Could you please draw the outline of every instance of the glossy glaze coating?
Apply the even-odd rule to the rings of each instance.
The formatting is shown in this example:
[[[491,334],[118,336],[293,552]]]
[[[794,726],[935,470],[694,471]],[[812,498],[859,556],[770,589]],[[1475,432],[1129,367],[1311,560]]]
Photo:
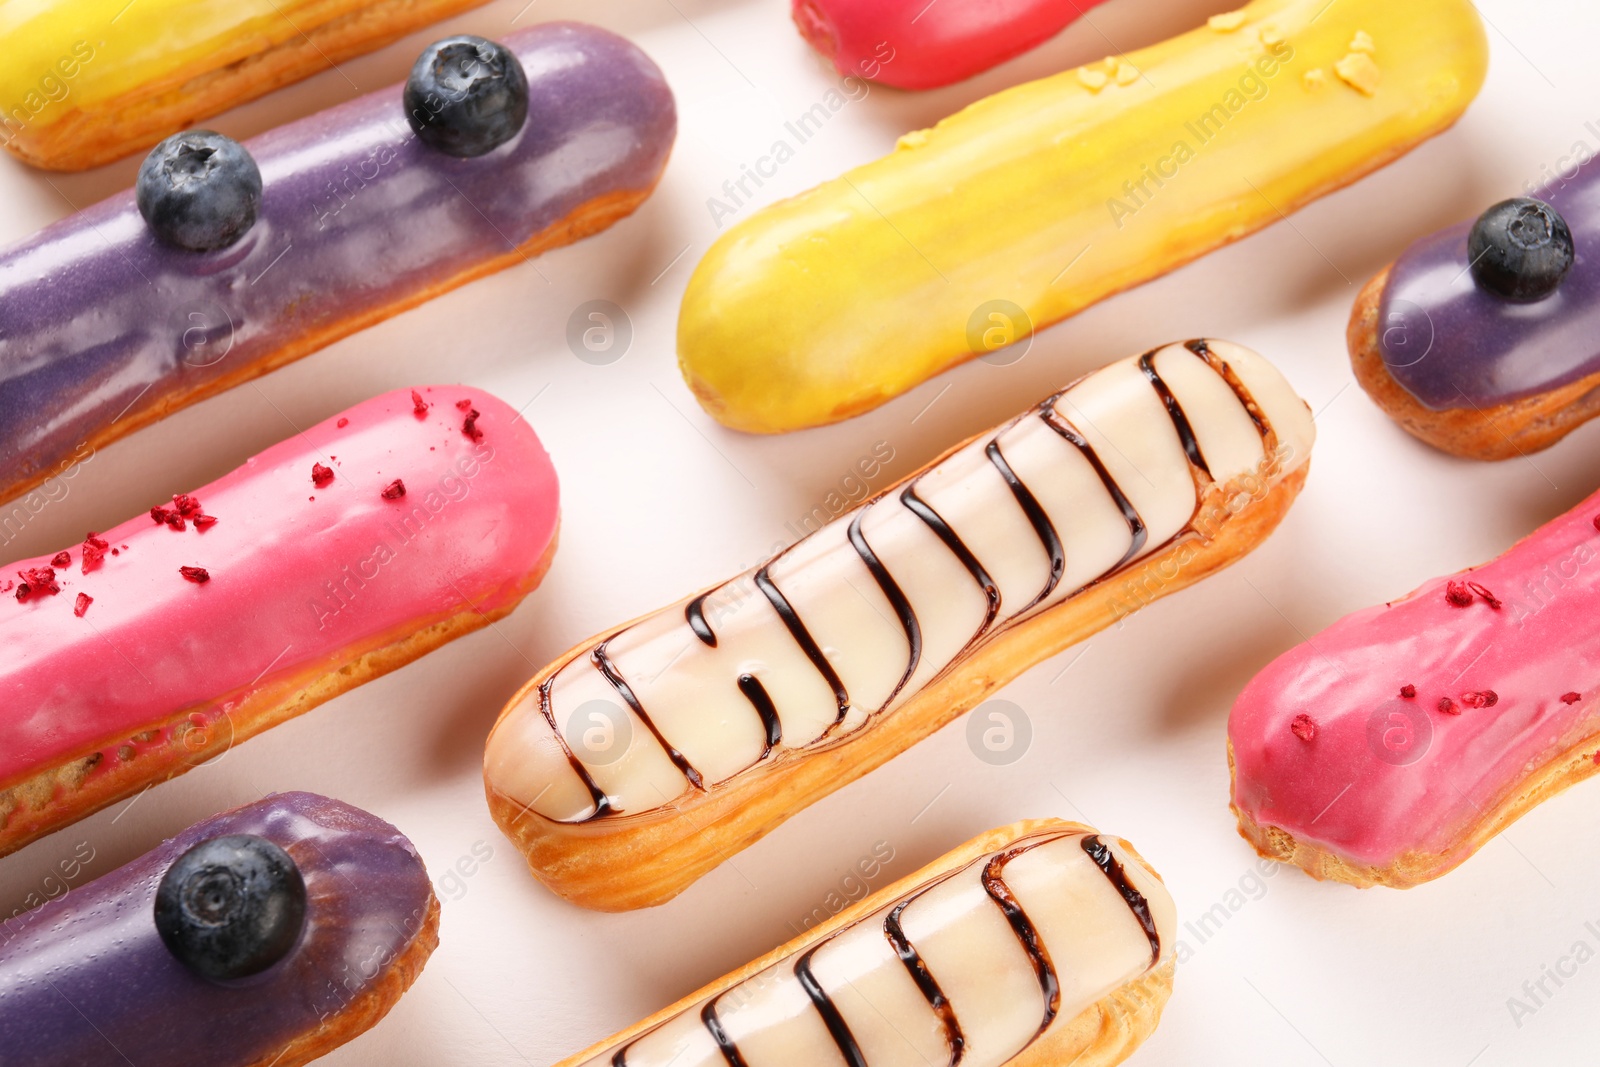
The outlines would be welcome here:
[[[421,145],[404,119],[398,84],[247,141],[266,186],[257,223],[236,245],[211,253],[192,253],[161,245],[148,231],[129,191],[59,222],[0,256],[0,490],[50,474],[90,445],[190,401],[195,390],[214,390],[300,355],[502,263],[523,245],[596,200],[648,191],[664,166],[675,132],[674,102],[658,68],[629,42],[597,28],[556,22],[511,34],[503,42],[519,56],[531,84],[529,118],[518,135],[495,151],[472,160],[448,156]]]
[[[1384,164],[1454,122],[1481,86],[1488,57],[1483,25],[1469,0],[1253,0],[1236,20],[1203,27],[1107,64],[1099,63],[1005,90],[900,140],[895,152],[797,196],[768,206],[726,230],[703,258],[687,286],[678,325],[681,372],[707,411],[729,426],[755,432],[781,432],[832,422],[872,408],[952,366],[987,352],[983,337],[1001,315],[1014,336],[1023,336],[1251,232]],[[1124,82],[1116,75],[1122,61],[1140,73]]]
[[[1459,223],[1417,242],[1398,259],[1391,270],[1380,304],[1378,339],[1388,373],[1419,403],[1430,409],[1488,408],[1554,389],[1600,372],[1600,163],[1589,162],[1570,180],[1561,179],[1530,194],[1555,206],[1572,230],[1577,254],[1573,266],[1554,294],[1532,304],[1519,304],[1500,298],[1476,285],[1468,266],[1467,243],[1472,221]]]
[[[845,76],[855,75],[899,88],[929,89],[964,80],[1042,43],[1103,0],[1062,3],[1057,0],[992,0],[988,2],[928,5],[927,0],[793,0],[792,17],[803,36]]]
[[[1403,600],[1354,613],[1277,659],[1248,684],[1232,711],[1229,728],[1236,769],[1234,805],[1262,826],[1280,828],[1357,866],[1388,867],[1415,853],[1447,854],[1462,846],[1460,835],[1519,787],[1532,771],[1600,731],[1594,701],[1600,679],[1600,504],[1599,493],[1480,568],[1429,582]],[[1451,602],[1452,583],[1475,582],[1501,603],[1498,609],[1469,586]],[[1313,729],[1293,729],[1298,715],[1309,715]]]
[[[284,793],[201,822],[127,865],[0,926],[0,1061],[31,1067],[84,1067],[101,1064],[232,1067],[268,1062],[291,1041],[341,1010],[386,973],[423,935],[433,894],[424,865],[412,844],[391,825],[357,808],[309,793]],[[154,923],[154,898],[162,876],[177,857],[201,841],[227,834],[255,834],[276,843],[292,856],[308,888],[308,912],[300,942],[282,962],[252,978],[223,984],[202,978],[175,959],[162,942]]]
[[[216,525],[177,531],[142,514],[102,534],[118,553],[82,574],[82,546],[66,546],[71,562],[56,570],[61,592],[18,601],[11,587],[0,596],[0,814],[6,789],[61,761],[100,753],[89,778],[172,743],[156,726],[192,707],[197,727],[244,732],[229,714],[252,694],[298,678],[305,684],[346,664],[356,647],[404,639],[425,626],[468,610],[495,613],[524,596],[555,535],[559,502],[555,471],[533,430],[509,406],[481,390],[441,385],[419,391],[430,406],[419,420],[408,389],[383,394],[266,450],[237,470],[192,492]],[[0,584],[52,561],[44,556],[5,566]],[[463,434],[463,399],[476,407],[481,441]],[[319,462],[334,472],[330,485],[315,486],[312,471]],[[204,567],[210,579],[199,585],[179,573],[182,567]],[[398,478],[407,486],[403,499],[385,499],[382,490]],[[74,612],[79,593],[93,598],[82,618]],[[176,773],[162,765],[151,774]]]

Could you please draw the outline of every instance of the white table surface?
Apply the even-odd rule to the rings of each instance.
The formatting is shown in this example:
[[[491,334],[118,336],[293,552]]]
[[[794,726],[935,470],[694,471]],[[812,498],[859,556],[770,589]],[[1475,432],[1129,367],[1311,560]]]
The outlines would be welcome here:
[[[380,1026],[324,1060],[329,1066],[549,1065],[784,941],[880,841],[895,854],[876,884],[907,873],[978,832],[1026,816],[1076,817],[1133,840],[1164,875],[1189,922],[1221,903],[1228,918],[1203,939],[1185,929],[1188,954],[1160,1029],[1131,1060],[1140,1067],[1430,1065],[1453,1067],[1595,1061],[1600,964],[1585,963],[1534,1012],[1515,1019],[1507,1003],[1581,941],[1600,949],[1599,788],[1581,787],[1545,804],[1449,877],[1409,892],[1349,889],[1256,861],[1227,809],[1224,725],[1233,696],[1272,657],[1349,611],[1404,593],[1428,577],[1489,558],[1600,485],[1600,423],[1532,459],[1483,466],[1434,453],[1402,433],[1354,386],[1342,338],[1358,286],[1415,238],[1512,194],[1581,139],[1598,149],[1600,11],[1577,0],[1482,0],[1493,50],[1488,85],[1458,126],[1385,170],[1236,245],[1043,332],[1023,360],[1002,368],[973,362],[845,425],[770,439],[724,431],[699,409],[676,372],[676,307],[693,265],[719,232],[705,202],[837,81],[791,28],[783,0],[502,0],[210,122],[239,138],[403,77],[421,44],[449,30],[494,36],[537,20],[585,18],[632,37],[664,68],[680,105],[680,137],[663,184],[638,214],[598,237],[472,284],[106,448],[7,550],[13,558],[56,549],[222,473],[290,431],[392,387],[463,380],[527,409],[563,476],[562,546],[546,582],[509,618],[243,745],[221,761],[59,832],[0,863],[0,915],[20,906],[82,842],[96,855],[83,878],[107,872],[193,822],[273,790],[312,789],[364,806],[405,830],[442,884],[444,941],[411,991]],[[1319,438],[1308,488],[1271,541],[1233,568],[1030,671],[1000,694],[1029,715],[1033,744],[1016,764],[994,767],[973,757],[960,722],[805,812],[662,908],[623,916],[583,912],[543,891],[487,815],[481,781],[482,740],[502,703],[534,669],[579,639],[751,565],[840,484],[878,441],[894,450],[879,486],[1097,365],[1158,343],[1203,334],[1231,338],[1268,354],[1318,412]],[[878,89],[848,104],[760,190],[761,203],[794,193],[887,151],[897,136],[1004,86],[1165,37],[1222,8],[1215,0],[1114,0],[1045,46],[965,84],[921,95]],[[0,157],[0,243],[131,184],[138,161],[52,178]],[[569,314],[594,298],[624,307],[635,335],[623,359],[601,367],[575,359],[565,340]],[[445,873],[487,845],[493,856],[465,879]]]

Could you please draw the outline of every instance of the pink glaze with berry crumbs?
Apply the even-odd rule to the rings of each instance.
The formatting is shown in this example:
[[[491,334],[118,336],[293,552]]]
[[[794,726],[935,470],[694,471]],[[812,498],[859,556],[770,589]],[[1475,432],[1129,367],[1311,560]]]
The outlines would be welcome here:
[[[192,708],[194,728],[254,732],[228,715],[254,693],[307,687],[364,652],[403,640],[423,628],[469,611],[494,616],[525,595],[540,575],[558,523],[558,479],[532,428],[508,405],[476,388],[438,386],[381,395],[273,446],[221,479],[69,548],[65,567],[58,552],[10,564],[0,572],[0,791],[64,761],[93,756],[89,776],[167,739],[154,727]],[[386,487],[404,483],[404,496],[386,495]]]
[[[1600,498],[1599,492],[1480,568],[1429,583],[1401,601],[1354,613],[1280,657],[1253,679],[1233,707],[1228,730],[1235,762],[1234,806],[1262,826],[1277,828],[1352,863],[1383,868],[1414,854],[1443,855],[1463,847],[1462,834],[1515,792],[1531,774],[1600,732]]]

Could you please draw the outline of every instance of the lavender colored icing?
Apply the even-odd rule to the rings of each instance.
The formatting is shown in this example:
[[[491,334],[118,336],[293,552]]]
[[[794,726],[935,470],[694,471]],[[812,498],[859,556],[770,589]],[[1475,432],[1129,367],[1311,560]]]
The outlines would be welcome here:
[[[258,222],[231,248],[198,254],[161,245],[148,231],[129,190],[55,224],[0,256],[0,489],[55,474],[123,421],[163,414],[196,387],[264,371],[286,346],[319,347],[506,255],[597,197],[649,190],[664,167],[677,130],[674,99],[658,67],[633,44],[608,32],[581,24],[553,22],[512,34],[502,40],[521,59],[530,83],[529,119],[512,141],[477,159],[454,158],[424,146],[409,130],[397,84],[246,141],[260,167],[265,188]]]
[[[1468,267],[1467,240],[1472,221],[1454,225],[1414,244],[1394,263],[1379,308],[1379,345],[1391,376],[1422,405],[1433,410],[1494,406],[1552,390],[1600,372],[1600,255],[1589,255],[1600,243],[1600,163],[1581,168],[1576,178],[1553,183],[1530,194],[1551,204],[1564,216],[1574,236],[1576,261],[1557,292],[1533,304],[1514,304],[1477,287]]]
[[[424,926],[432,897],[428,875],[413,846],[397,829],[364,811],[314,794],[288,792],[203,821],[138,859],[39,908],[0,925],[0,1063],[45,1067],[83,1067],[94,1064],[230,1067],[272,1061],[290,1040],[317,1026],[322,1016],[339,1013],[412,944]],[[307,883],[308,909],[302,939],[286,958],[256,977],[218,984],[197,976],[169,953],[154,926],[154,898],[163,873],[184,851],[211,837],[239,833],[261,835],[287,850]]]

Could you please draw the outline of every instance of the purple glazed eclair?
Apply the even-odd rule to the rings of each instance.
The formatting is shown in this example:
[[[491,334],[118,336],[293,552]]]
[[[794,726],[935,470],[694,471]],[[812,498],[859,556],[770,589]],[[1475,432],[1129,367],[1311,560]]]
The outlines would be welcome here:
[[[396,828],[361,810],[314,794],[287,792],[200,822],[144,856],[29,913],[0,924],[0,1063],[47,1067],[126,1063],[175,1067],[294,1067],[318,1058],[376,1024],[409,987],[438,943],[439,906],[423,864],[412,844]]]
[[[94,450],[181,407],[275,368],[465,282],[600,230],[634,210],[658,183],[675,138],[674,99],[658,67],[633,44],[600,28],[556,22],[511,34],[499,46],[473,38],[450,38],[425,50],[409,80],[262,134],[240,146],[204,130],[167,139],[144,163],[139,186],[48,227],[0,256],[0,500],[14,497],[92,457]],[[178,225],[162,192],[175,204],[196,172],[243,187],[219,247],[195,251],[194,226],[220,217],[215,204],[178,203]],[[465,126],[487,121],[475,95],[497,94],[513,117],[488,141],[450,137],[454,102],[467,101]],[[513,57],[502,77],[477,76],[467,41]]]
[[[1439,449],[1469,458],[1494,461],[1545,449],[1600,412],[1600,256],[1588,254],[1600,244],[1600,164],[1589,162],[1525,196],[1496,203],[1474,222],[1461,222],[1417,242],[1367,284],[1357,301],[1348,327],[1348,343],[1357,379],[1378,404],[1408,432]]]

